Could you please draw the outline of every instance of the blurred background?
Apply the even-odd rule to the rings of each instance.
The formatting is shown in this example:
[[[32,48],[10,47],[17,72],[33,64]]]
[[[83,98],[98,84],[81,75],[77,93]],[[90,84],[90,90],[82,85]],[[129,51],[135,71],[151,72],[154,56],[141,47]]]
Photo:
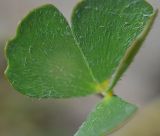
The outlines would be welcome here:
[[[57,100],[40,100],[29,98],[18,93],[10,86],[3,73],[6,67],[6,63],[4,55],[4,47],[7,41],[10,37],[14,36],[16,29],[17,25],[22,18],[27,14],[29,10],[46,3],[51,3],[57,6],[62,12],[66,18],[70,21],[70,16],[73,8],[79,0],[9,0],[0,0],[0,136],[72,136],[76,131],[91,110],[100,99],[96,96],[92,96],[88,97],[75,99]],[[118,131],[112,134],[112,136],[160,136],[160,129],[159,131],[160,123],[160,74],[160,14],[159,14],[151,31],[138,54],[129,69],[124,75],[122,79],[118,84],[119,85],[115,88],[116,94],[117,94],[126,100],[139,106],[140,108],[139,112],[136,115],[127,125]],[[147,0],[156,8],[160,8],[160,0]]]

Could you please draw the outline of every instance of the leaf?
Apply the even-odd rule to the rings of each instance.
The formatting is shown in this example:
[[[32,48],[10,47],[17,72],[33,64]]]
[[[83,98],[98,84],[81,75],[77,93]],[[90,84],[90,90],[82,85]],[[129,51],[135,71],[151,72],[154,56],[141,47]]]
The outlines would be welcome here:
[[[8,65],[6,72],[6,74],[12,85],[20,92],[29,96],[43,98],[47,97],[61,98],[77,96],[85,96],[93,93],[104,92],[110,85],[110,90],[112,89],[121,76],[121,75],[127,67],[123,68],[124,66],[128,66],[132,59],[129,59],[129,63],[119,65],[121,60],[123,60],[125,54],[131,45],[131,42],[135,40],[150,19],[153,13],[152,7],[147,3],[141,0],[137,0],[131,1],[127,0],[114,2],[110,0],[103,0],[99,1],[93,0],[86,0],[77,6],[74,12],[72,26],[77,39],[75,39],[67,22],[61,13],[52,5],[46,5],[31,12],[21,23],[18,28],[16,37],[13,40],[9,41],[6,50]],[[107,80],[111,80],[113,74],[115,78],[113,78],[111,83]],[[133,58],[135,54],[131,52],[131,58]],[[76,44],[78,40],[79,45]]]
[[[123,73],[127,68],[133,59],[149,30],[153,22],[155,16],[155,12],[153,10],[152,6],[147,3],[146,1],[142,0],[117,0],[116,2],[112,0],[85,0],[80,3],[76,7],[73,12],[72,21],[72,28],[80,47],[82,50],[90,68],[95,78],[100,84],[106,81],[109,81],[109,85],[107,83],[104,90],[111,90],[119,79]],[[125,58],[126,61],[121,62],[125,56],[129,58]],[[126,55],[128,53],[128,49],[130,54]],[[141,42],[138,41],[141,40]]]
[[[5,73],[13,86],[15,88],[20,92],[26,95],[39,98],[65,98],[70,97],[83,96],[95,93],[103,93],[106,95],[104,91],[111,90],[132,61],[139,48],[146,36],[153,22],[155,15],[152,7],[148,3],[143,0],[117,0],[116,2],[112,0],[85,0],[78,5],[73,12],[72,23],[72,30],[63,15],[52,5],[46,5],[32,11],[23,19],[18,28],[15,38],[9,41],[6,47],[6,53],[8,64],[8,66]],[[75,136],[100,136],[111,132],[134,113],[136,109],[136,107],[122,100],[116,96],[110,95],[108,94],[102,102],[98,104],[96,108],[89,116],[86,122],[82,126]]]
[[[95,86],[97,85],[88,67],[85,62],[84,58],[75,41],[70,28],[66,20],[60,12],[52,5],[46,5],[34,10],[27,16],[23,19],[18,28],[16,37],[12,40],[8,42],[6,49],[6,54],[8,61],[8,67],[6,71],[6,74],[11,83],[17,90],[26,95],[34,97],[43,98],[53,97],[56,98],[66,97],[81,96],[87,95],[96,92]]]
[[[131,117],[136,110],[136,108],[135,106],[124,101],[118,97],[116,96],[106,96],[103,101],[98,104],[95,110],[91,112],[87,119],[82,125],[78,131],[74,136],[103,136],[112,132],[115,128],[120,127],[121,124],[122,126],[122,123]]]

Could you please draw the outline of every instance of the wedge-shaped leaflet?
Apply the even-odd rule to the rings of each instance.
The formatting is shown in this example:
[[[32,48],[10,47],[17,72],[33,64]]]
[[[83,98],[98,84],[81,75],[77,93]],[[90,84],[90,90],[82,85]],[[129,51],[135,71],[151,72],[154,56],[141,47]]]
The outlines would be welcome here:
[[[107,96],[103,101],[98,104],[95,110],[91,112],[87,119],[82,125],[78,131],[74,136],[104,136],[107,134],[111,133],[115,128],[119,127],[129,118],[130,118],[132,114],[136,111],[136,107],[124,101],[116,96]]]
[[[138,45],[135,42],[139,36],[145,29],[149,30],[150,27],[154,19],[155,12],[150,4],[143,0],[115,0],[117,1],[111,0],[84,0],[76,7],[73,13],[72,20],[72,28],[80,47],[82,50],[92,72],[94,76],[98,82],[102,83],[107,80],[111,80],[113,74],[119,69],[121,69],[120,72],[117,72],[118,76],[116,74],[114,80],[118,81],[122,74],[130,63],[137,52],[139,48],[138,47],[135,50],[134,46],[139,46],[141,45],[148,31],[144,31],[146,32],[140,37],[141,42],[138,42]],[[120,67],[120,63],[129,49],[129,48],[133,48],[132,54],[128,60],[128,58]],[[106,88],[107,91],[107,85]]]
[[[26,16],[20,24],[18,28],[16,37],[12,40],[8,42],[6,49],[6,54],[8,61],[8,67],[6,71],[6,74],[12,85],[19,91],[24,94],[29,96],[42,98],[49,97],[59,98],[64,97],[82,96],[90,94],[96,92],[96,83],[91,73],[86,64],[82,54],[77,45],[75,41],[70,28],[67,22],[61,13],[52,5],[46,5],[34,10]]]

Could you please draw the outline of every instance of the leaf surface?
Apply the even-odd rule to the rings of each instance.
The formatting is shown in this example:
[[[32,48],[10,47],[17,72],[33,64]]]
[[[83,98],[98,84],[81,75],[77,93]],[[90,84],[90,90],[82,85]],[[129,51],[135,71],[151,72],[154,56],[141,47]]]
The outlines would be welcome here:
[[[114,86],[121,76],[132,60],[139,48],[135,48],[137,51],[133,51],[129,59],[124,63],[120,66],[120,63],[126,54],[129,49],[130,48],[137,45],[135,44],[132,44],[143,31],[145,27],[150,28],[152,21],[150,20],[154,20],[154,16],[155,12],[150,4],[143,0],[115,0],[117,1],[111,0],[85,0],[80,3],[76,7],[73,12],[72,21],[72,28],[80,47],[82,50],[90,68],[94,76],[99,83],[103,83],[107,80],[111,80],[112,76],[116,77],[113,82]],[[120,67],[122,68],[121,73],[116,72]],[[146,33],[140,38],[144,39]],[[143,40],[137,46],[140,46],[142,44]],[[118,76],[114,73],[119,74]]]
[[[154,19],[154,12],[152,6],[143,0],[119,0],[115,2],[111,0],[86,0],[82,2],[75,8],[72,20],[72,27],[75,38],[73,35],[67,22],[61,13],[52,5],[46,5],[31,12],[21,23],[18,28],[16,37],[8,43],[6,50],[8,61],[8,67],[6,71],[6,74],[13,86],[22,93],[30,96],[43,98],[44,97],[53,97],[58,98],[65,97],[82,96],[98,92],[103,92],[108,88],[112,89],[130,63],[137,52],[145,37]],[[144,34],[139,38],[143,40],[137,41],[138,37],[145,29],[147,28]],[[128,50],[132,50],[129,53]]]
[[[135,106],[124,101],[120,98],[116,96],[107,96],[104,100],[97,105],[94,111],[91,112],[87,119],[82,125],[78,131],[74,136],[105,136],[105,135],[110,133],[118,127],[120,127],[124,121],[125,121],[131,117],[136,110],[137,109]]]
[[[26,95],[34,97],[43,98],[47,98],[52,97],[57,98],[61,98],[77,96],[82,96],[94,93],[96,91],[95,87],[97,83],[95,81],[87,65],[86,64],[82,54],[75,41],[70,28],[67,22],[61,13],[52,5],[46,5],[34,10],[26,16],[20,24],[18,28],[16,37],[12,40],[8,42],[6,49],[6,53],[8,61],[8,67],[6,71],[6,74],[11,83],[17,90]]]

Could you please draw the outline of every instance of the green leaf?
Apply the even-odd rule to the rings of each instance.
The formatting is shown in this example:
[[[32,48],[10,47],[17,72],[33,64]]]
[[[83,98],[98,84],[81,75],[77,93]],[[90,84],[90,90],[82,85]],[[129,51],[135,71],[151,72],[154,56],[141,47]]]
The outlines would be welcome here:
[[[78,131],[74,136],[104,136],[107,134],[111,133],[116,128],[121,126],[123,122],[130,118],[136,110],[136,107],[124,101],[118,97],[116,96],[107,96],[103,101],[98,104],[95,110],[91,112],[87,119],[82,125]]]
[[[8,67],[6,71],[6,75],[11,83],[17,90],[26,95],[34,97],[45,98],[51,97],[58,98],[65,97],[82,96],[90,94],[96,92],[96,83],[87,65],[86,64],[83,56],[75,41],[70,28],[66,20],[60,12],[52,5],[46,5],[34,10],[27,16],[23,19],[18,28],[16,36],[13,40],[9,41],[6,50],[6,54],[8,61]]]
[[[74,11],[72,25],[75,38],[73,35],[67,22],[61,13],[52,5],[46,5],[31,12],[20,24],[18,28],[16,37],[8,43],[6,50],[8,65],[6,72],[6,74],[12,85],[19,91],[29,96],[42,98],[49,97],[59,98],[63,97],[84,96],[94,93],[103,92],[108,88],[112,89],[132,60],[136,52],[134,51],[129,52],[125,62],[121,63],[121,60],[125,60],[124,57],[129,48],[134,46],[132,42],[137,40],[137,36],[143,31],[146,25],[149,31],[153,18],[153,9],[149,4],[142,0],[133,0],[135,1],[127,0],[114,2],[110,0],[86,0],[79,4]],[[137,44],[140,48],[141,41]],[[141,37],[146,37],[146,32],[143,36]],[[114,73],[114,78],[112,79]]]
[[[116,84],[133,59],[140,47],[149,31],[155,16],[156,15],[151,6],[143,0],[117,0],[116,2],[112,0],[85,0],[78,5],[73,12],[72,23],[72,30],[63,15],[52,5],[46,5],[32,11],[23,19],[18,28],[16,36],[11,40],[8,43],[6,47],[6,53],[8,64],[8,66],[5,73],[13,86],[15,88],[20,92],[26,95],[39,98],[65,98],[70,97],[83,96],[95,93],[105,93],[105,91],[111,90]],[[109,93],[102,102],[98,104],[96,108],[89,116],[86,122],[82,126],[75,136],[99,136],[107,134],[111,132],[134,113],[136,107],[122,100],[116,96],[109,95]]]
[[[90,68],[94,76],[99,83],[103,83],[105,81],[111,81],[106,86],[104,90],[108,90],[109,85],[111,90],[133,59],[143,41],[154,19],[155,13],[151,5],[149,5],[146,1],[142,0],[116,0],[116,2],[113,0],[85,0],[78,4],[78,5],[74,10],[72,18],[72,28],[80,47],[82,50]],[[124,59],[128,61],[121,62],[124,58],[124,56],[129,57]],[[131,54],[126,55],[129,49]],[[136,40],[142,40],[139,42]],[[147,31],[144,31],[145,28]]]

